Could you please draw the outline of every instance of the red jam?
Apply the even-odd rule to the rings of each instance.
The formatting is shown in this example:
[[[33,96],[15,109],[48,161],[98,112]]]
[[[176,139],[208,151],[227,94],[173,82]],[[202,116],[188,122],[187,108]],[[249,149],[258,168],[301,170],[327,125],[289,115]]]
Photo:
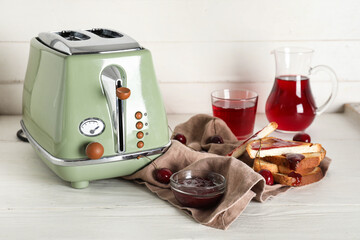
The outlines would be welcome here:
[[[274,183],[274,179],[272,174],[269,170],[265,169],[263,169],[258,173],[263,176],[265,180],[265,183],[268,185],[273,185]]]
[[[285,156],[289,163],[289,168],[292,170],[296,170],[297,166],[300,162],[302,160],[306,157],[305,156],[301,154],[291,153],[287,154],[285,154]]]
[[[224,194],[224,191],[220,191],[211,187],[217,186],[210,180],[205,178],[198,177],[187,179],[182,179],[178,181],[178,184],[184,185],[176,189],[172,188],[173,193],[176,198],[182,205],[186,207],[199,208],[206,208],[211,207],[217,204]]]
[[[256,137],[262,130],[260,130],[254,134],[241,143],[241,144],[228,154],[226,155],[228,156],[232,156],[232,155],[234,152],[236,150],[241,146],[246,144],[252,139]]]
[[[301,183],[302,175],[298,173],[294,172],[290,172],[288,175],[288,176],[293,178],[293,181],[292,186],[299,186]]]
[[[272,149],[277,148],[288,147],[292,147],[301,145],[304,143],[299,142],[295,142],[285,141],[281,139],[273,138],[261,142],[261,149],[264,150]],[[258,141],[251,143],[252,150],[259,150],[260,146],[260,141]]]

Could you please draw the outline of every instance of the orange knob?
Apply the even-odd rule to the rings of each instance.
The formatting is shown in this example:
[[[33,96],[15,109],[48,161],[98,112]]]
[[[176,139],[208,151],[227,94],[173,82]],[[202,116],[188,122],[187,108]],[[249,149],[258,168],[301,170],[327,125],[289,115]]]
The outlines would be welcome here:
[[[136,128],[139,129],[143,128],[143,123],[139,121],[139,122],[136,123]]]
[[[101,158],[104,152],[104,148],[101,143],[96,142],[92,142],[88,144],[85,151],[87,156],[91,159],[97,159]]]
[[[143,141],[139,141],[137,144],[138,149],[139,148],[142,148],[144,146],[144,142]]]
[[[130,89],[129,89],[125,87],[120,87],[116,89],[116,94],[118,98],[122,100],[126,100],[128,97],[129,99],[129,97],[131,93]]]
[[[142,131],[139,131],[136,136],[137,136],[138,140],[139,139],[143,138],[144,134]]]
[[[137,119],[141,119],[142,117],[142,113],[139,111],[135,113],[135,118]]]

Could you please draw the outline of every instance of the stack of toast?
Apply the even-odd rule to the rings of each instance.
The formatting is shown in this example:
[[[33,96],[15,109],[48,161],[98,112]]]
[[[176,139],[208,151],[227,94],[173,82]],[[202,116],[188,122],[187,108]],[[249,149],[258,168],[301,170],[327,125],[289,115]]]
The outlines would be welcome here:
[[[326,154],[325,149],[319,144],[283,140],[278,138],[270,137],[266,137],[259,140],[253,141],[247,144],[246,149],[249,156],[254,159],[253,168],[256,172],[260,172],[263,169],[269,170],[272,174],[275,182],[285,185],[294,186],[301,186],[313,183],[319,181],[323,176],[322,170],[319,166]]]

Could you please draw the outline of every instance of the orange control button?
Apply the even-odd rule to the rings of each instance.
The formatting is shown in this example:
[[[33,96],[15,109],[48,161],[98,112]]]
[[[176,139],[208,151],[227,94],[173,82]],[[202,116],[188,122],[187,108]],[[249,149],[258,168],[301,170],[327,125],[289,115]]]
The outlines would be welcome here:
[[[136,123],[136,128],[139,129],[143,128],[143,123],[139,121],[139,122]]]
[[[91,159],[99,159],[103,156],[104,150],[104,149],[103,145],[97,142],[90,142],[86,147],[85,152],[87,156]]]
[[[142,131],[139,131],[136,136],[137,136],[138,140],[139,139],[143,138],[144,134]]]
[[[137,119],[141,119],[142,117],[142,113],[139,111],[135,113],[135,118]]]
[[[144,142],[143,141],[139,141],[137,144],[138,149],[139,148],[142,148],[144,146]]]

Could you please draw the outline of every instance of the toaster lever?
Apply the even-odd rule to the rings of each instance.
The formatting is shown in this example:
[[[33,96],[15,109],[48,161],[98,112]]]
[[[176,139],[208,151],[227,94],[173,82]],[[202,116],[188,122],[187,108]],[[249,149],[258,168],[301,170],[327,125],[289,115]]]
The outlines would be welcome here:
[[[117,97],[121,100],[127,100],[125,99],[129,98],[130,94],[131,94],[131,90],[128,88],[124,87],[120,87],[116,89],[116,93]]]

